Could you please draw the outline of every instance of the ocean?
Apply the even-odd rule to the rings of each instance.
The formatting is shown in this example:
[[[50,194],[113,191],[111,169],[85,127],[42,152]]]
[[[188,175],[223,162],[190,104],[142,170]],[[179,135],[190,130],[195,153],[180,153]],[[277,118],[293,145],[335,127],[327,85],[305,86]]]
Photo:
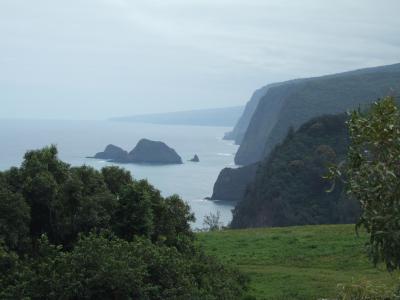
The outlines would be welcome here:
[[[219,173],[224,167],[234,167],[233,159],[238,147],[232,143],[222,139],[223,134],[231,129],[226,127],[186,126],[104,121],[69,121],[47,120],[0,120],[0,170],[5,170],[11,167],[20,165],[27,150],[38,149],[51,144],[57,145],[60,159],[74,166],[88,165],[98,169],[108,165],[117,165],[130,171],[135,179],[146,179],[166,196],[177,194],[189,204],[196,217],[196,222],[191,225],[194,229],[203,227],[204,216],[219,211],[221,216],[221,221],[225,226],[231,221],[233,205],[229,202],[204,200],[205,197],[211,196],[213,187]],[[86,158],[104,150],[107,144],[117,145],[130,152],[141,138],[162,141],[177,151],[184,161],[184,165],[166,165],[114,164],[101,160]],[[188,162],[196,153],[200,159],[199,163]]]

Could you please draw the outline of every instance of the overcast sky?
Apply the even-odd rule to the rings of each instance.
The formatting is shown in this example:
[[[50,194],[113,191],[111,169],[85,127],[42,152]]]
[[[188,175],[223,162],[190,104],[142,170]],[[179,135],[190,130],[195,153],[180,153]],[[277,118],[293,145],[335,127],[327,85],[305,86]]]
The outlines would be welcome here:
[[[38,118],[99,119],[124,115],[240,105],[248,100],[253,90],[268,83],[299,77],[312,76],[378,65],[400,62],[400,0],[240,0],[9,0],[0,0],[0,118]]]

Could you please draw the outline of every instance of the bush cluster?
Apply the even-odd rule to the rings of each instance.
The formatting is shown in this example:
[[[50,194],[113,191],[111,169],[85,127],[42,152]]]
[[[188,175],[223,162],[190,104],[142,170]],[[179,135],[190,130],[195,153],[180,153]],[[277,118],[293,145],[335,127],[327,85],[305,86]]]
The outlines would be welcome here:
[[[72,167],[58,159],[56,146],[52,146],[40,150],[27,152],[20,168],[15,167],[0,173],[0,299],[235,299],[240,298],[248,280],[234,270],[207,256],[195,246],[190,224],[194,217],[188,205],[176,195],[166,198],[146,181],[135,181],[129,172],[117,167],[106,167],[99,171],[87,166]]]

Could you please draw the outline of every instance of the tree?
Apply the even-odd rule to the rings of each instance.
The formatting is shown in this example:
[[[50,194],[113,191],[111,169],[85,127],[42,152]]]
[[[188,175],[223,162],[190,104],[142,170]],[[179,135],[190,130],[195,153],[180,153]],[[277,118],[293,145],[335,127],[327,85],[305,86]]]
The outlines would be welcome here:
[[[29,243],[30,209],[24,200],[21,194],[12,192],[0,183],[0,240],[3,239],[7,247],[10,249],[22,251],[26,249]]]
[[[192,252],[194,236],[190,226],[190,223],[195,221],[195,216],[190,210],[190,206],[186,203],[177,195],[173,195],[157,202],[153,202],[153,210],[156,222],[154,224],[154,232],[152,238],[153,241],[162,241],[167,245],[176,247],[179,251],[186,252]]]
[[[57,149],[55,145],[34,151],[28,151],[25,155],[20,171],[22,184],[18,187],[21,191],[31,210],[31,224],[30,226],[31,236],[38,237],[47,232],[50,236],[54,236],[53,230],[54,212],[54,207],[57,201],[58,185],[64,182],[68,177],[69,165],[58,159],[57,154]]]
[[[400,148],[400,113],[393,97],[388,97],[376,102],[367,113],[360,110],[351,113],[348,125],[351,142],[347,159],[343,168],[331,168],[331,174],[342,175],[346,182],[348,194],[360,202],[362,209],[362,214],[356,227],[364,227],[370,236],[368,243],[369,253],[374,263],[384,262],[389,272],[400,268]]]
[[[52,146],[39,150],[28,152],[21,167],[0,172],[0,299],[156,299],[239,299],[246,286],[246,281],[238,271],[225,266],[205,255],[196,245],[190,223],[194,218],[189,206],[176,195],[166,198],[162,197],[160,192],[145,180],[139,181],[133,180],[129,172],[115,167],[104,168],[101,172],[87,166],[72,167],[58,159],[56,147]]]
[[[114,219],[114,227],[115,231],[119,237],[128,240],[132,240],[135,235],[140,235],[150,237],[153,231],[153,214],[151,206],[151,198],[145,187],[139,182],[127,185],[124,189],[119,200]]]
[[[189,255],[180,252],[174,247],[156,244],[145,238],[136,238],[130,242],[116,237],[110,232],[100,234],[81,235],[74,248],[69,251],[63,251],[63,247],[50,244],[45,234],[39,239],[37,254],[34,259],[24,261],[0,246],[0,299],[28,299],[37,300],[64,299],[68,300],[77,299],[144,299],[154,300],[193,299],[240,299],[247,285],[248,279],[234,269],[225,266],[216,260],[205,255],[202,251],[198,250]]]
[[[124,186],[133,182],[132,177],[129,171],[123,169],[115,166],[108,166],[110,167],[106,167],[102,168],[101,172],[103,176],[105,182],[108,188],[112,193],[116,194],[120,194],[122,191]]]
[[[210,214],[205,216],[203,221],[203,225],[206,230],[213,231],[219,230],[221,227],[222,226],[220,220],[220,211],[217,211],[215,214],[211,212],[210,213]]]

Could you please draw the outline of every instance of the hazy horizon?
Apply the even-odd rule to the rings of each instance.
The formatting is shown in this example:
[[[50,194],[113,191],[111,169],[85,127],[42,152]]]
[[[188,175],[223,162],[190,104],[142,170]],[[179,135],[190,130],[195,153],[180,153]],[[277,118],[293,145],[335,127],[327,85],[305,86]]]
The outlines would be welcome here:
[[[172,0],[140,0],[136,1],[114,0],[88,0],[54,1],[2,0],[0,4],[0,119],[105,119],[122,116],[226,107],[244,105],[254,90],[268,83],[302,77],[315,76],[400,62],[400,22],[398,15],[400,4],[398,0],[377,1],[367,0],[324,2],[317,0],[291,1],[254,0],[250,1]]]

